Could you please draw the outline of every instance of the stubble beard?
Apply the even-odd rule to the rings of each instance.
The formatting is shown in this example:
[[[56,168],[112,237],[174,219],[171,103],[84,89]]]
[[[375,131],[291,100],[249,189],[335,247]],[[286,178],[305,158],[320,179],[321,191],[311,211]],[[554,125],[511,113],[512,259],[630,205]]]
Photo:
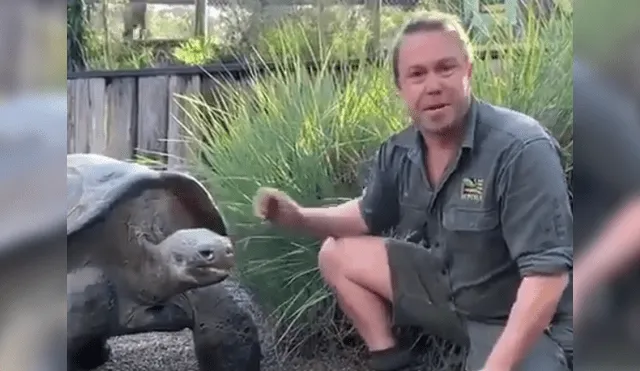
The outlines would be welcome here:
[[[443,125],[439,125],[432,122],[427,118],[418,116],[413,118],[413,122],[415,126],[425,137],[446,138],[456,134],[459,130],[460,125],[459,120],[456,119]]]
[[[434,124],[428,117],[422,116],[417,112],[412,119],[416,128],[425,136],[442,139],[449,139],[460,135],[465,129],[465,118],[466,118],[470,108],[470,98],[462,107],[456,107],[454,110],[454,116],[452,120],[443,125]],[[464,113],[460,114],[460,109],[464,110]]]

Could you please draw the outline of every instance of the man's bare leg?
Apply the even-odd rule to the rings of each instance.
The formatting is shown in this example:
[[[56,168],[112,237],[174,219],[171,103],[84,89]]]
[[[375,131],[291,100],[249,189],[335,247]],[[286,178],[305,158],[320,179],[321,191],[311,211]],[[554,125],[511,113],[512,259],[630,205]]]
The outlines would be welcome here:
[[[392,300],[392,293],[391,276],[386,249],[383,238],[371,237],[350,237],[337,239],[330,238],[325,241],[319,254],[319,267],[324,280],[335,292],[340,306],[345,314],[352,322],[354,326],[367,345],[373,358],[379,358],[380,369],[394,370],[407,364],[410,360],[408,352],[398,352],[396,341],[391,331],[392,325],[389,304]]]

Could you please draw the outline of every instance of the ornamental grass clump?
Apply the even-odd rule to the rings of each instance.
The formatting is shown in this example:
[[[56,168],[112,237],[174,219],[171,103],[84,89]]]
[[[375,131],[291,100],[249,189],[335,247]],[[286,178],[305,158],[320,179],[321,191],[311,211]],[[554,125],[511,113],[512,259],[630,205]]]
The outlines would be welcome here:
[[[360,193],[360,166],[382,140],[404,126],[402,107],[396,99],[388,69],[368,66],[337,74],[329,63],[319,66],[319,71],[309,72],[301,60],[289,61],[291,67],[261,76],[254,76],[246,88],[225,87],[221,94],[224,98],[222,105],[215,108],[200,102],[196,121],[200,124],[191,129],[191,139],[197,152],[196,172],[207,183],[238,238],[237,257],[240,276],[254,291],[259,301],[272,311],[281,336],[323,333],[327,336],[339,329],[330,329],[334,315],[333,300],[322,283],[316,268],[316,255],[320,244],[310,238],[261,224],[252,214],[252,198],[259,186],[270,186],[282,189],[304,205],[331,205],[356,196]]]

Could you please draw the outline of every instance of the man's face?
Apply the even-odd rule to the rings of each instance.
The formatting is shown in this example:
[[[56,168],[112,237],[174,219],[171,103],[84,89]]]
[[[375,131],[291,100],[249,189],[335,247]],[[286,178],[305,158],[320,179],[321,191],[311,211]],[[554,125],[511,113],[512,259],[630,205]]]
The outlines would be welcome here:
[[[419,125],[421,130],[441,135],[447,132],[460,122],[468,107],[472,66],[465,54],[457,35],[452,31],[426,31],[405,35],[398,51],[397,67],[398,71],[398,83],[399,93],[404,100],[415,124]]]

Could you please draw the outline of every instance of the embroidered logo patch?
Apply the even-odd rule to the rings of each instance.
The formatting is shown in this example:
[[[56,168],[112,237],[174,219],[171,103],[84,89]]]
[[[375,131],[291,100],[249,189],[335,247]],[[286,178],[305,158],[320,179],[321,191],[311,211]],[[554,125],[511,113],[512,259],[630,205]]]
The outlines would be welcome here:
[[[480,202],[483,200],[484,190],[484,180],[477,178],[463,178],[462,182],[461,195],[462,199],[476,202]]]

